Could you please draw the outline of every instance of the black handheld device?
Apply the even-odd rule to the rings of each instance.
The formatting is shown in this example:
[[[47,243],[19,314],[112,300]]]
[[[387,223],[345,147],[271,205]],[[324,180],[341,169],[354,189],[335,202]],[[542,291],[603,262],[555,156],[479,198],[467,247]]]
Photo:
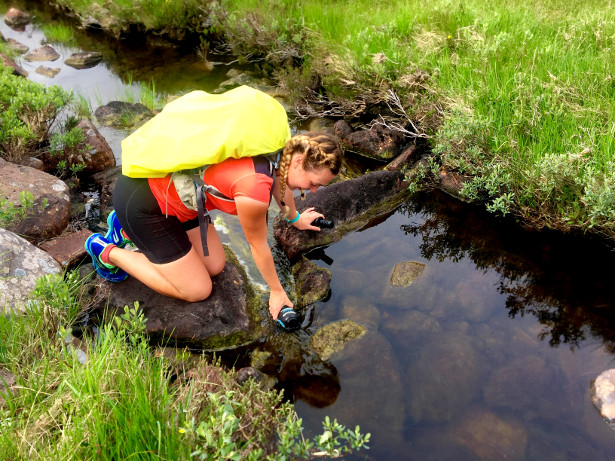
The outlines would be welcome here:
[[[288,306],[284,306],[280,312],[278,316],[278,322],[285,330],[290,331],[295,331],[301,327],[301,323],[295,310]]]
[[[334,222],[320,217],[314,220],[311,224],[318,227],[331,229],[334,227]]]

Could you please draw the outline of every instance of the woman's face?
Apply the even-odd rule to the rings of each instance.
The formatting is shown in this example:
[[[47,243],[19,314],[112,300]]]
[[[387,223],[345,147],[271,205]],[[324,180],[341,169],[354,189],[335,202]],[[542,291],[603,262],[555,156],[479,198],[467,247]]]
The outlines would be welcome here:
[[[303,167],[303,156],[296,154],[292,157],[287,178],[287,186],[292,190],[302,189],[314,192],[320,187],[326,185],[333,180],[335,176],[328,168],[324,168],[317,170],[305,170]]]

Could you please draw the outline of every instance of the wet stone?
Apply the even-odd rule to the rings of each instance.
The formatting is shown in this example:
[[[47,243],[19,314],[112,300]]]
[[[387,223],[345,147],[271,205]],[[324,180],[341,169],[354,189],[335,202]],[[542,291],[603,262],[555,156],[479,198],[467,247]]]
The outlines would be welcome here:
[[[478,356],[472,343],[466,337],[443,333],[432,337],[430,341],[424,345],[416,362],[408,366],[408,374],[407,378],[411,392],[406,403],[407,414],[417,423],[422,422],[444,422],[449,420],[475,398],[479,391],[480,373]]]
[[[7,41],[8,48],[19,54],[21,54],[26,53],[29,49],[29,47],[24,44],[10,37]]]
[[[505,420],[488,411],[480,409],[473,409],[466,413],[465,417],[460,421],[454,431],[454,435],[458,442],[474,452],[476,459],[485,460],[524,460],[528,437],[522,423],[513,419]]]
[[[31,51],[24,56],[24,60],[32,62],[47,61],[54,61],[58,59],[60,55],[54,48],[49,45],[45,45]]]
[[[374,305],[369,303],[363,298],[359,298],[355,296],[347,296],[344,300],[342,313],[344,317],[354,320],[364,326],[372,328],[375,330],[379,328],[381,314],[378,308]]]
[[[82,52],[74,53],[65,60],[65,64],[74,68],[79,69],[85,69],[93,67],[97,65],[103,59],[102,53],[98,52],[84,51]]]
[[[49,78],[53,78],[62,70],[59,68],[52,68],[45,66],[40,66],[36,68],[36,73],[40,74]]]
[[[15,28],[23,27],[29,23],[31,19],[31,15],[16,8],[11,7],[4,16],[4,22],[8,25]]]
[[[398,286],[405,287],[409,286],[421,275],[425,268],[425,264],[410,261],[408,262],[402,262],[395,265],[390,281],[393,286]]]
[[[615,429],[615,369],[610,369],[601,373],[590,385],[591,397],[591,401],[603,418],[611,427]]]
[[[293,259],[303,252],[328,245],[341,239],[344,235],[365,227],[378,217],[394,211],[401,204],[408,194],[407,188],[403,181],[403,176],[399,172],[377,171],[352,180],[341,181],[320,189],[315,193],[307,194],[306,198],[297,204],[300,212],[309,207],[314,207],[335,223],[334,229],[324,229],[319,232],[301,231],[288,224],[281,215],[277,217],[274,223],[274,235],[289,259]]]
[[[343,350],[347,342],[361,337],[366,333],[366,329],[362,326],[351,320],[346,319],[334,322],[323,327],[314,334],[310,341],[310,345],[316,352],[319,356],[321,360],[326,361],[333,355]]]
[[[151,118],[154,114],[145,105],[138,103],[131,103],[120,101],[111,101],[105,105],[97,108],[94,113],[100,123],[106,126],[111,126],[121,128],[125,128],[128,126],[135,126],[147,119]]]
[[[331,273],[328,269],[320,267],[313,262],[305,258],[301,258],[301,260],[292,267],[291,271],[295,281],[297,296],[297,304],[302,307],[313,303],[325,298],[329,290],[331,279]]]
[[[414,310],[407,311],[394,311],[386,313],[383,317],[382,326],[383,332],[404,350],[421,344],[435,335],[442,332],[442,327],[438,320],[424,313]]]

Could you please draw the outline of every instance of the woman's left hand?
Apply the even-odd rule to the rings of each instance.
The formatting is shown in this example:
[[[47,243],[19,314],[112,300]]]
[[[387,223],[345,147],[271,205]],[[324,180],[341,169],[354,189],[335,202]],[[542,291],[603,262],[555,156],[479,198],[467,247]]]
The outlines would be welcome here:
[[[295,223],[291,224],[296,228],[300,230],[308,230],[321,231],[321,228],[311,224],[316,218],[320,217],[324,218],[324,215],[316,211],[315,211],[314,207],[310,207],[300,213],[300,217]]]

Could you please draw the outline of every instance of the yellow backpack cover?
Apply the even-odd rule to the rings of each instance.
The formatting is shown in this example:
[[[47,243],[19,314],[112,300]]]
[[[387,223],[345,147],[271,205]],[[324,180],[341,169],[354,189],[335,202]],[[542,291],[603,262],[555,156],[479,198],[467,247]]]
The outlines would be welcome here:
[[[212,94],[201,91],[193,91],[171,102],[158,114],[122,141],[122,174],[135,178],[150,178],[163,177],[172,172],[218,163],[230,157],[236,158],[271,153],[283,147],[290,138],[290,130],[286,112],[280,103],[266,93],[247,86],[241,86],[221,94]]]

